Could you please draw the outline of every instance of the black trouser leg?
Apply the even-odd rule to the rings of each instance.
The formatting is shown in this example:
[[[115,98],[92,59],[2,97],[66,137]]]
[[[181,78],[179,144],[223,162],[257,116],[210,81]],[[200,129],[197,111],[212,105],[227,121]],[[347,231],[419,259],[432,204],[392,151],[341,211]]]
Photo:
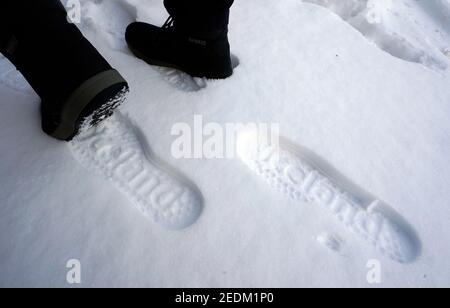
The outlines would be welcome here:
[[[59,0],[0,0],[0,51],[6,55],[17,68],[41,98],[42,129],[49,135],[60,140],[69,140],[74,137],[85,119],[92,118],[88,125],[94,125],[109,116],[121,101],[115,97],[122,98],[127,86],[126,82],[107,62],[82,34],[76,26],[68,22],[66,10]]]
[[[2,29],[1,34],[2,43],[1,50],[12,62],[24,76],[40,97],[48,101],[63,101],[79,85],[87,79],[101,72],[111,68],[107,62],[83,36],[77,27],[67,21],[67,13],[59,0],[0,0],[0,15]]]
[[[228,10],[234,2],[234,0],[174,0],[164,0],[164,4],[167,9],[173,8],[174,9],[178,9],[182,10],[186,12],[190,11],[198,13],[208,13],[216,11]]]
[[[173,16],[177,24],[177,28],[182,31],[186,31],[187,33],[207,39],[214,38],[218,36],[228,29],[229,17],[229,10],[235,0],[164,0],[164,5],[171,16]]]
[[[9,46],[12,42],[11,43],[12,34],[11,11],[11,4],[12,4],[11,0],[5,0],[0,3],[0,53],[7,55],[7,50],[13,46]]]

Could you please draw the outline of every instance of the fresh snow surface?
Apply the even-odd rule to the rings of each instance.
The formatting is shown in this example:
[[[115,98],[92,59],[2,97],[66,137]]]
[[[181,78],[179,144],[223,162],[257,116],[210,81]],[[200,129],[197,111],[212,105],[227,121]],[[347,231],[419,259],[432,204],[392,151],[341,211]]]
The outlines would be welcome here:
[[[66,287],[67,261],[80,260],[83,287],[450,287],[450,103],[450,0],[237,0],[232,10],[230,33],[235,74],[227,80],[217,81],[194,78],[174,70],[148,66],[131,55],[123,38],[126,25],[135,20],[162,24],[167,17],[161,0],[83,0],[80,29],[132,85],[128,100],[112,118],[68,144],[52,140],[40,132],[39,99],[7,59],[0,57],[0,141],[0,286]],[[175,137],[170,134],[175,123],[193,124],[195,115],[202,115],[204,123],[279,123],[282,137],[279,161],[271,161],[271,151],[252,142],[252,133],[239,135],[236,159],[177,159],[170,153]],[[381,272],[380,284],[366,279],[376,264]]]

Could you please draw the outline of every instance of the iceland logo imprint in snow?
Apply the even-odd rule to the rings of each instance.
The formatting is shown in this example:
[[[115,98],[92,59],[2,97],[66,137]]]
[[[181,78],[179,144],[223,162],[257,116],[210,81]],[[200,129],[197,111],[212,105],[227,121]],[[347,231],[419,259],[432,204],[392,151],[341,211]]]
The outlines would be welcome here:
[[[271,186],[297,200],[303,202],[317,204],[329,210],[346,226],[353,232],[370,242],[384,254],[397,261],[403,263],[410,262],[416,258],[420,249],[419,241],[414,231],[398,214],[378,200],[350,183],[324,162],[312,153],[303,148],[297,147],[286,140],[280,139],[279,147],[275,148],[256,142],[259,138],[255,131],[245,131],[239,135],[237,144],[239,156],[252,170],[266,179]]]
[[[128,117],[116,112],[111,118],[103,122],[96,127],[75,138],[70,145],[75,158],[87,169],[96,172],[112,182],[117,189],[123,193],[137,206],[138,210],[155,222],[168,229],[177,230],[185,228],[196,222],[203,210],[203,198],[199,189],[184,176],[157,158],[148,146],[144,136]]]

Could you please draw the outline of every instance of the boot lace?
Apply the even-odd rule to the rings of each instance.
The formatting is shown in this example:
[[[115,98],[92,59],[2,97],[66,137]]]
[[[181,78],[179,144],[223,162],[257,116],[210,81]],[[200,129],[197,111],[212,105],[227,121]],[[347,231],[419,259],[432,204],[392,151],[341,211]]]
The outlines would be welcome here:
[[[175,22],[173,17],[171,16],[169,16],[169,17],[164,24],[162,28],[167,29],[173,29],[174,27],[174,22]]]

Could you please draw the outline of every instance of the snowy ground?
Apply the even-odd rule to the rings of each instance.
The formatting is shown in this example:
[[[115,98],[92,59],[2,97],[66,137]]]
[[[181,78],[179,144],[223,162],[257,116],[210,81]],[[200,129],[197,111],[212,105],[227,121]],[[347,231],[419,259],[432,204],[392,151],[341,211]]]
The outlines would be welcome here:
[[[78,259],[82,266],[82,286],[213,287],[423,287],[450,286],[450,160],[450,1],[446,0],[253,0],[237,1],[232,11],[230,39],[237,66],[233,77],[224,81],[194,80],[178,72],[150,67],[130,55],[123,40],[125,26],[135,19],[161,24],[167,16],[160,0],[83,0],[81,29],[130,82],[132,91],[119,116],[105,124],[106,130],[96,135],[96,143],[132,148],[137,154],[131,163],[150,169],[160,166],[154,157],[159,157],[176,170],[177,177],[170,187],[189,186],[183,202],[196,205],[188,208],[188,220],[155,222],[159,213],[149,212],[150,220],[141,214],[147,203],[139,199],[136,187],[108,173],[103,156],[96,157],[89,142],[69,145],[51,140],[40,132],[38,98],[4,58],[0,58],[0,142],[0,286],[66,286],[67,260]],[[178,122],[194,123],[194,115],[202,115],[205,122],[229,123],[242,122],[279,123],[283,137],[296,145],[308,148],[316,158],[320,157],[351,182],[368,191],[367,198],[380,199],[406,221],[397,231],[408,236],[408,262],[397,262],[341,224],[336,217],[314,202],[296,199],[272,189],[239,159],[175,159],[171,154],[171,127]],[[374,263],[381,266],[381,283],[372,285],[366,279]],[[154,153],[150,161],[142,154],[148,143]],[[194,222],[190,227],[177,231],[169,230]]]

